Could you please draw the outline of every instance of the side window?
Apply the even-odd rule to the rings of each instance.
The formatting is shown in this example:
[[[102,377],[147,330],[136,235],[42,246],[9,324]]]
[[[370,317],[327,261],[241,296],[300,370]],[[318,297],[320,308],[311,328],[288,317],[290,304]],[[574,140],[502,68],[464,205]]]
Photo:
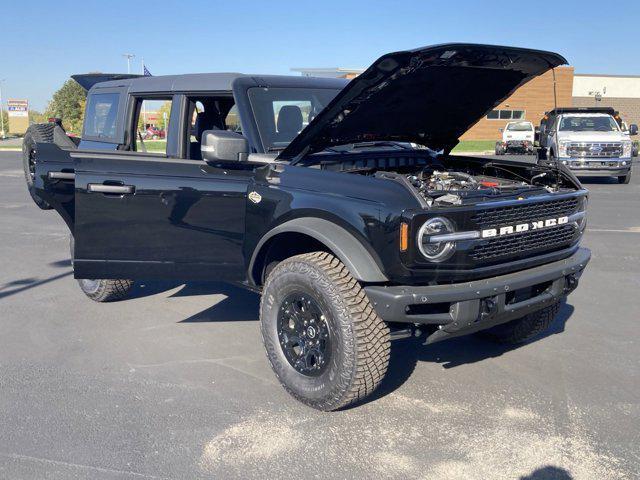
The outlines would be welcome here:
[[[189,128],[190,136],[190,141],[193,142],[197,141],[196,138],[196,122],[198,115],[204,111],[204,107],[201,101],[196,101],[193,107],[193,111],[190,120]]]
[[[223,130],[225,129],[240,132],[240,127],[237,109],[233,104],[233,99],[229,96],[202,96],[198,97],[190,97],[187,124],[187,158],[201,160],[201,145],[203,133],[208,130]]]
[[[143,152],[159,154],[166,154],[166,138],[168,130],[172,103],[171,99],[162,99],[155,98],[151,99],[142,99],[138,100],[137,109],[138,116],[135,124],[136,128],[135,138],[133,142],[133,150]]]
[[[83,136],[88,137],[92,137],[106,140],[113,139],[116,133],[116,126],[119,98],[119,94],[115,93],[106,93],[104,94],[93,94],[89,96],[85,113],[85,120]]]
[[[225,124],[228,130],[241,134],[242,132],[238,110],[235,104],[229,111],[225,119]]]

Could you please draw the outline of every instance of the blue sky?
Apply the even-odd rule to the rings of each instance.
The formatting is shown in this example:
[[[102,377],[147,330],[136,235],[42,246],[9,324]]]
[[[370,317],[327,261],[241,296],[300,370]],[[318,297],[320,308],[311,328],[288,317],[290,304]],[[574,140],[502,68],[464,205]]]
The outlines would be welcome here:
[[[579,73],[640,74],[640,1],[595,2],[590,0],[576,1],[400,1],[268,1],[121,1],[9,0],[0,4],[0,76],[4,98],[29,98],[33,108],[43,110],[52,93],[72,74],[91,71],[126,72],[125,52],[135,53],[134,68],[139,71],[142,56],[153,75],[223,71],[237,71],[245,73],[290,73],[290,67],[366,67],[383,53],[432,44],[458,41],[519,46],[556,51],[564,55]]]

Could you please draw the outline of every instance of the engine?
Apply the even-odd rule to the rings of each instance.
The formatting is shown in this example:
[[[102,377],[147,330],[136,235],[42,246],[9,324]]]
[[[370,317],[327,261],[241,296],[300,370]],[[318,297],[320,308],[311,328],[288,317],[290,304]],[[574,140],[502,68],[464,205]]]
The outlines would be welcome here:
[[[528,187],[527,183],[500,178],[476,175],[458,171],[437,170],[427,167],[417,173],[404,175],[410,183],[428,202],[456,204],[462,203],[462,198],[473,192],[487,195]]]
[[[575,191],[580,186],[576,179],[572,178],[555,165],[519,163],[462,157],[434,156],[430,154],[424,157],[416,157],[415,151],[411,151],[406,154],[398,152],[391,157],[381,155],[371,158],[371,154],[336,158],[332,156],[320,167],[328,170],[373,176],[377,178],[399,182],[422,197],[428,206],[473,204],[494,198],[527,197],[540,194]]]

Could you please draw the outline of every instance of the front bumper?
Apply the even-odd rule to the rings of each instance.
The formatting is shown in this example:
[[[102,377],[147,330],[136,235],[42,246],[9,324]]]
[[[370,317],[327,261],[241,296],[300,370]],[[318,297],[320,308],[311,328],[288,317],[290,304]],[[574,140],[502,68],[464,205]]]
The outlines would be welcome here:
[[[533,143],[528,141],[516,140],[507,140],[504,144],[506,149],[513,150],[533,150]]]
[[[630,171],[632,162],[631,158],[615,159],[578,159],[573,158],[569,159],[560,159],[577,177],[616,176],[624,176]],[[621,162],[625,162],[624,166]]]
[[[579,278],[590,259],[591,254],[588,249],[581,248],[568,258],[525,270],[491,278],[463,283],[432,286],[366,286],[365,291],[379,316],[388,322],[438,325],[438,330],[427,338],[427,343],[475,332],[518,318],[557,302],[576,288]]]

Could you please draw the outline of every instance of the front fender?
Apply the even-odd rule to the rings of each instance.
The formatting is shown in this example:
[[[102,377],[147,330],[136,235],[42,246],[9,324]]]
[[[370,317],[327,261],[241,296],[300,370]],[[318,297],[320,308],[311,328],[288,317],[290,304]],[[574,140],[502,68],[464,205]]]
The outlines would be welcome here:
[[[270,239],[279,234],[288,232],[308,235],[326,246],[349,270],[356,279],[363,282],[387,282],[388,278],[384,274],[380,266],[380,262],[366,249],[358,239],[342,227],[322,218],[305,217],[289,220],[279,225],[270,230],[261,238],[253,252],[249,266],[249,272],[253,272],[256,260],[262,249]]]

